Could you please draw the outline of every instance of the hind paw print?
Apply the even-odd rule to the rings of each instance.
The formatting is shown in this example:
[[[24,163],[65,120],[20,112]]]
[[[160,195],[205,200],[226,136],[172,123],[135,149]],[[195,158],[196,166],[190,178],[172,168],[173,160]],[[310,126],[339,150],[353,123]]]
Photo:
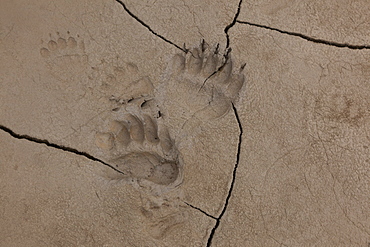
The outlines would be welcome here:
[[[111,100],[116,102],[125,101],[124,99],[131,98],[136,98],[152,94],[153,90],[153,85],[149,77],[140,75],[138,68],[135,63],[127,63],[119,62],[120,60],[118,56],[116,61],[107,61],[103,59],[99,65],[92,67],[92,71],[88,76],[90,80],[94,81],[95,84],[100,92]]]
[[[164,116],[171,122],[173,126],[181,126],[181,130],[190,131],[204,122],[222,117],[231,109],[232,103],[236,100],[245,80],[244,76],[242,72],[244,65],[235,70],[232,59],[229,54],[226,56],[219,54],[218,47],[211,48],[203,42],[200,47],[193,48],[185,55],[179,54],[174,56],[168,65],[166,72],[162,79],[162,83],[156,91],[157,98],[164,102]],[[184,123],[179,125],[182,121]]]
[[[155,107],[155,101],[141,98],[134,100],[123,110],[116,113],[117,115],[116,119],[110,122],[108,132],[97,132],[95,142],[98,147],[106,152],[110,152],[110,164],[114,165],[118,170],[122,171],[124,175],[111,170],[107,174],[109,179],[135,179],[139,182],[143,180],[149,181],[158,185],[168,185],[180,182],[181,176],[181,163],[177,149],[166,128],[162,125],[158,125],[157,112],[152,112]]]
[[[55,77],[60,80],[69,80],[74,79],[75,76],[79,76],[79,74],[87,69],[88,60],[88,56],[85,52],[85,45],[83,40],[80,40],[78,34],[77,37],[72,37],[68,31],[65,38],[61,37],[60,33],[57,33],[58,38],[52,39],[52,38],[47,42],[46,46],[40,49],[40,54],[45,60],[51,73]]]

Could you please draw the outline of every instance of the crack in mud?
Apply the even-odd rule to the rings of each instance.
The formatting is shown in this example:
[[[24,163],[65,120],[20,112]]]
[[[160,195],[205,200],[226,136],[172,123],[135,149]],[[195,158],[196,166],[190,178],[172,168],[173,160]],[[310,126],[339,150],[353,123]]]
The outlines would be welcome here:
[[[242,0],[239,1],[239,2],[237,11],[234,17],[232,22],[228,25],[225,27],[224,31],[226,35],[227,42],[226,45],[226,49],[228,49],[230,44],[230,40],[228,32],[230,28],[234,26],[236,24],[238,16],[239,16],[242,2]]]
[[[225,60],[224,61],[222,65],[218,68],[204,80],[204,81],[201,88],[199,89],[202,89],[205,84],[209,79],[222,70],[227,63],[230,57],[229,55],[232,50],[230,46],[230,38],[228,33],[229,29],[235,25],[237,21],[238,15],[239,17],[242,1],[243,0],[240,0],[238,6],[236,14],[235,14],[233,19],[232,22],[225,27],[224,32],[226,36],[226,44],[225,51],[223,55]],[[218,43],[215,53],[218,53],[218,48],[219,44]],[[202,44],[204,41],[203,39]]]
[[[208,213],[201,209],[190,204],[186,202],[184,202],[185,204],[194,209],[197,210],[206,215],[206,216],[216,220],[218,219],[214,216]]]
[[[2,125],[0,125],[0,129],[13,137],[17,139],[23,139],[34,143],[43,144],[50,147],[61,150],[81,156],[93,161],[99,162],[104,165],[114,170],[119,173],[124,174],[123,172],[115,168],[114,166],[107,163],[85,152],[80,151],[74,148],[68,147],[61,145],[49,142],[48,140],[44,139],[35,138],[28,135],[17,134],[9,128],[6,127]]]
[[[220,66],[219,68],[218,68],[211,74],[205,79],[202,85],[198,91],[199,92],[204,86],[207,81],[212,77],[221,71],[224,67],[228,61],[230,57],[231,56],[229,56],[232,49],[230,48],[231,47],[227,48],[224,55],[223,56],[225,60],[224,61]],[[215,54],[217,54],[218,51],[216,50]],[[217,46],[218,47],[219,43]]]
[[[233,174],[231,183],[228,194],[226,198],[224,206],[220,214],[216,219],[216,223],[214,227],[212,229],[209,237],[207,241],[207,247],[210,247],[215,233],[220,224],[220,222],[227,209],[228,204],[233,190],[236,178],[236,172],[239,164],[241,149],[241,144],[242,140],[243,130],[241,123],[236,107],[232,104],[233,111],[238,124],[239,130],[240,131],[236,158],[236,162],[234,166]]]
[[[186,53],[188,52],[188,48],[187,50],[184,46],[184,48],[182,48],[176,44],[159,34],[157,33],[152,29],[151,29],[149,25],[144,22],[130,11],[126,6],[125,3],[120,0],[114,0],[118,3],[123,7],[126,12],[143,26],[148,29],[151,33],[168,43],[174,46],[182,51]]]
[[[269,30],[276,31],[280,33],[289,35],[299,37],[308,41],[321,44],[342,48],[347,48],[357,50],[366,49],[370,49],[370,45],[354,45],[345,43],[341,43],[332,41],[322,40],[324,39],[313,38],[303,34],[295,32],[281,30],[279,29],[263,25],[249,22],[236,20],[237,23],[244,24],[261,28]]]

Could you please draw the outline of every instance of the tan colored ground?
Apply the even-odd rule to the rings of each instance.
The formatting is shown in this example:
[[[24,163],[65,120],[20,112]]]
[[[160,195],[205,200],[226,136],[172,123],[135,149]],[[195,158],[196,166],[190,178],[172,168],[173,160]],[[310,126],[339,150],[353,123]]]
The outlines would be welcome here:
[[[0,246],[367,246],[370,242],[370,59],[370,3],[366,1],[177,1],[52,1],[18,1],[1,1],[0,10]]]

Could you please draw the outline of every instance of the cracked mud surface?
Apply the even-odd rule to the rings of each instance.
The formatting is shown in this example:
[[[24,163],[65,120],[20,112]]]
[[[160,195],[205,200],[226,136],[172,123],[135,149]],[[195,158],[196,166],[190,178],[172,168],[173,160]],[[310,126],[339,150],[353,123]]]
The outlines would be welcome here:
[[[36,5],[25,4],[21,1],[5,3],[1,17],[0,40],[1,64],[4,72],[0,82],[0,160],[1,178],[0,245],[11,246],[300,246],[366,246],[370,240],[369,209],[369,111],[369,36],[366,19],[370,5],[366,1],[347,4],[306,3],[236,1],[201,3],[189,1],[153,1],[145,4],[119,0],[108,2],[50,3],[41,1]]]

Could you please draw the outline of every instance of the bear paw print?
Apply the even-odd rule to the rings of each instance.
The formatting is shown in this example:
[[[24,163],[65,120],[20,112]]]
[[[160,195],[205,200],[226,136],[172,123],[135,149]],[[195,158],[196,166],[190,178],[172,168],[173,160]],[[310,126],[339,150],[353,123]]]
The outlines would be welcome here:
[[[146,180],[158,185],[168,185],[181,182],[181,168],[182,166],[178,151],[166,127],[158,124],[158,111],[152,111],[156,107],[153,99],[146,99],[140,98],[131,101],[124,109],[114,113],[118,116],[114,120],[110,122],[109,131],[105,132],[97,132],[95,142],[98,147],[106,152],[109,152],[110,158],[109,163],[125,174],[118,173],[111,169],[107,174],[110,179],[125,179],[123,178],[135,179],[139,181]]]
[[[88,56],[85,51],[85,44],[83,40],[81,40],[79,36],[74,37],[68,32],[65,38],[61,37],[60,33],[57,31],[57,38],[53,39],[51,37],[46,46],[40,49],[40,54],[42,58],[44,58],[47,65],[47,68],[52,75],[59,80],[64,81],[69,81],[74,80],[82,74],[87,72],[88,66]]]
[[[236,100],[241,89],[245,82],[245,78],[242,72],[244,65],[235,69],[233,61],[230,54],[224,55],[219,54],[218,45],[213,49],[203,42],[200,46],[192,49],[185,55],[181,54],[175,55],[169,63],[164,75],[162,78],[162,82],[156,91],[156,98],[162,102],[164,117],[168,121],[172,128],[180,127],[179,132],[186,132],[182,135],[188,135],[203,123],[212,120],[222,117],[229,112],[232,107],[232,103]]]

